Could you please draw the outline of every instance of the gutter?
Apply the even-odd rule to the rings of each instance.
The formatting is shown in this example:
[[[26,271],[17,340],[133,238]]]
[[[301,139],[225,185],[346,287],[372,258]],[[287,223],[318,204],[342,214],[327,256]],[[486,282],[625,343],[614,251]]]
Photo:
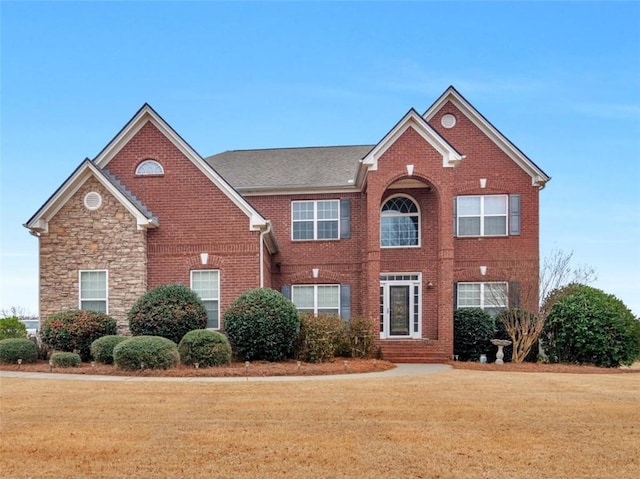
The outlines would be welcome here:
[[[260,288],[264,288],[264,237],[271,232],[271,223],[268,219],[266,222],[266,227],[260,234],[260,250],[259,259],[260,265],[259,263],[260,273],[260,285],[259,283]]]

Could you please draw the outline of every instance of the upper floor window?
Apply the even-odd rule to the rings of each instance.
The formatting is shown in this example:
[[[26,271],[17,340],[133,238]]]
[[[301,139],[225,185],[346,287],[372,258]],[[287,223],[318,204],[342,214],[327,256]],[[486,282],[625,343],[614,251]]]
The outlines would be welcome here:
[[[397,196],[391,198],[385,202],[382,208],[380,221],[381,235],[381,247],[404,247],[419,246],[420,242],[420,214],[416,203],[407,197],[401,196]]]
[[[311,313],[315,315],[322,314],[326,314],[340,316],[340,285],[293,285],[291,291],[291,299],[298,311],[302,312]]]
[[[95,311],[108,314],[108,272],[105,270],[81,270],[79,273],[79,309]]]
[[[477,282],[473,283],[457,283],[457,293],[456,304],[457,308],[474,307],[483,309],[493,315],[495,315],[503,309],[507,308],[508,304],[508,284],[505,282]]]
[[[164,169],[160,163],[151,159],[149,159],[142,162],[137,166],[135,174],[138,175],[164,175]]]
[[[293,240],[331,240],[340,238],[340,200],[311,200],[307,201],[292,201],[292,236]]]
[[[461,196],[457,198],[457,211],[456,220],[457,236],[506,236],[508,231],[507,227],[508,205],[508,195],[492,195],[490,196]]]
[[[219,300],[220,296],[219,279],[219,270],[195,270],[191,272],[191,288],[200,298],[204,303],[207,314],[207,328],[212,329],[219,329]]]

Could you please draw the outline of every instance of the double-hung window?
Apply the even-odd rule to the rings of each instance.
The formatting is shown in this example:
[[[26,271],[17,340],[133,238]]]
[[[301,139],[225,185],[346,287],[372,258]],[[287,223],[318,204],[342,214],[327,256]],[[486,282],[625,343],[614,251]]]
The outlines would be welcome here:
[[[195,270],[191,272],[191,288],[200,298],[204,303],[207,313],[207,329],[219,329],[219,290],[219,270]]]
[[[108,314],[108,270],[81,270],[79,273],[79,309],[84,310],[90,310]]]
[[[310,200],[306,201],[292,201],[292,236],[293,240],[332,240],[340,238],[340,200]]]
[[[508,284],[505,282],[471,282],[467,283],[457,283],[457,308],[475,307],[483,309],[493,315],[497,315],[502,310],[508,307]]]
[[[457,197],[456,213],[456,222],[457,236],[461,237],[466,236],[506,236],[508,232],[507,226],[508,208],[508,195],[490,195],[488,196],[461,196]]]
[[[340,285],[293,285],[291,291],[291,300],[299,311],[305,313],[311,313],[315,315],[322,314],[326,314],[340,316]]]

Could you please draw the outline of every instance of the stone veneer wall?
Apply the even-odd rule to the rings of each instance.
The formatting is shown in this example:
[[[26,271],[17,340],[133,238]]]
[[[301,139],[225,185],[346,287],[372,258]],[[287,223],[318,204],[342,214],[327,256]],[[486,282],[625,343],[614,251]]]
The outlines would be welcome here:
[[[137,229],[135,217],[93,177],[83,185],[49,222],[48,231],[40,236],[40,317],[45,318],[54,313],[66,309],[75,309],[79,307],[79,270],[108,270],[108,314],[117,320],[119,332],[128,333],[127,312],[140,295],[147,291],[147,260],[146,231]],[[84,195],[92,190],[102,195],[102,206],[93,212],[84,208]]]

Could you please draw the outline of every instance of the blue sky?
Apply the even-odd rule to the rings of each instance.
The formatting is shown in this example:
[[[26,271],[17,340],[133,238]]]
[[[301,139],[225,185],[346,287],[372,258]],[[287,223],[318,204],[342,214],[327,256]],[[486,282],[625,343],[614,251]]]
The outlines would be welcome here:
[[[640,15],[639,2],[231,2],[0,2],[1,33],[0,180],[0,309],[16,306],[38,313],[37,240],[22,226],[85,157],[94,158],[145,101],[151,104],[202,156],[232,149],[377,143],[411,106],[422,112],[450,85],[454,85],[475,107],[553,178],[541,194],[541,256],[555,248],[574,253],[574,265],[590,265],[599,277],[593,285],[620,298],[640,316]]]

